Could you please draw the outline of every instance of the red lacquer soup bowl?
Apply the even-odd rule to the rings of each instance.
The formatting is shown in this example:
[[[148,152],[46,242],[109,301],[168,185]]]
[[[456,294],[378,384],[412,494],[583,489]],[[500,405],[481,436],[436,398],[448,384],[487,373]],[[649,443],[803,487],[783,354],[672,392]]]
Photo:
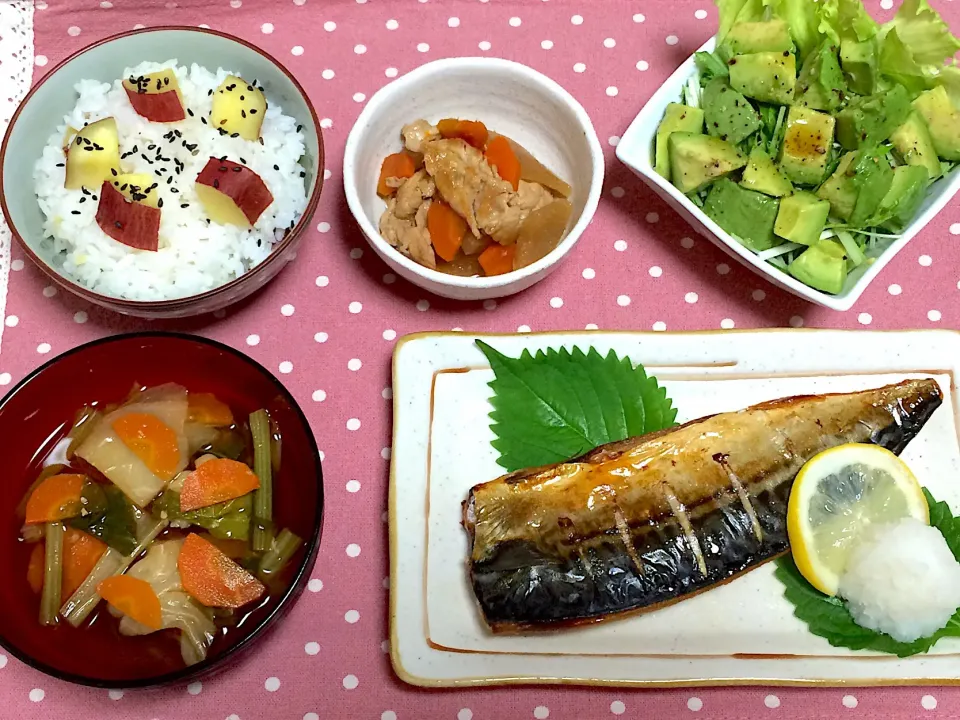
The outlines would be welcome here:
[[[0,645],[28,665],[60,679],[98,687],[123,688],[162,685],[203,676],[220,669],[251,645],[292,606],[307,582],[318,551],[322,527],[323,499],[321,464],[315,439],[303,412],[283,385],[265,368],[232,348],[203,338],[167,333],[143,333],[111,337],[89,343],[51,360],[23,380],[0,401],[0,434],[3,450],[0,454],[0,567],[6,575],[0,585]],[[85,405],[123,402],[135,384],[150,387],[174,382],[192,393],[212,393],[230,407],[237,419],[262,408],[267,410],[280,440],[280,467],[273,477],[273,520],[304,540],[283,571],[267,584],[267,593],[238,612],[227,630],[219,629],[205,660],[190,666],[184,664],[175,630],[134,637],[120,635],[117,622],[100,603],[95,619],[75,628],[63,621],[52,627],[39,624],[40,598],[26,581],[31,547],[20,539],[22,520],[16,510],[52,448],[69,433],[77,411]]]

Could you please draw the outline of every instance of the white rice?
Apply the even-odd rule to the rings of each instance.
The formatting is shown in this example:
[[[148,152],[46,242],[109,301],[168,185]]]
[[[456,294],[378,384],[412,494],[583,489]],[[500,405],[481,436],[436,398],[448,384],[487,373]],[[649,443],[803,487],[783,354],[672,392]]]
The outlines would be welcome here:
[[[960,605],[960,566],[939,530],[911,517],[900,521],[870,528],[867,535],[854,547],[840,581],[838,594],[845,599],[854,621],[863,627],[885,633],[902,642],[912,642],[922,637],[929,637],[945,625]]]
[[[231,72],[220,68],[214,73],[195,64],[188,69],[171,60],[163,63],[143,63],[127,70],[111,84],[82,79],[75,87],[79,97],[73,110],[50,137],[33,174],[39,205],[46,218],[44,243],[66,275],[94,291],[111,296],[144,301],[184,297],[213,289],[243,274],[268,257],[272,247],[301,216],[306,205],[305,184],[299,160],[304,153],[304,136],[295,119],[282,113],[282,109],[270,96],[261,132],[263,144],[223,135],[200,119],[210,117],[211,94]],[[62,143],[67,126],[77,128],[110,115],[117,120],[121,154],[139,149],[120,161],[123,173],[148,172],[160,183],[157,190],[163,201],[160,228],[160,249],[156,252],[132,249],[104,234],[95,221],[97,203],[81,191],[64,189],[65,170]],[[209,222],[193,189],[196,177],[211,156],[244,163],[260,176],[275,198],[251,230]],[[151,123],[135,113],[121,84],[123,77],[144,75],[166,68],[175,69],[184,102],[194,115],[176,123]],[[183,135],[171,142],[162,137],[175,129]],[[184,142],[197,145],[196,155],[184,147]],[[173,157],[185,164],[177,175]],[[154,161],[159,151],[168,161]],[[175,175],[171,185],[166,182],[169,174]],[[159,177],[154,171],[167,168]]]

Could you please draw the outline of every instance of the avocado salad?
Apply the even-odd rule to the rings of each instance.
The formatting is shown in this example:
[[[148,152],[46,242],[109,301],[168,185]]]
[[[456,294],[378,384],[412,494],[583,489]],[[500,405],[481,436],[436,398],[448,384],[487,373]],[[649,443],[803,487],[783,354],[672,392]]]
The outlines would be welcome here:
[[[655,136],[655,169],[740,243],[800,282],[825,293],[840,294],[850,274],[869,265],[913,220],[934,182],[952,172],[960,160],[960,67],[955,56],[960,42],[926,0],[904,0],[893,20],[881,25],[873,20],[857,0],[717,0],[720,19],[715,51],[695,54],[697,73],[685,86],[679,102],[669,104]]]

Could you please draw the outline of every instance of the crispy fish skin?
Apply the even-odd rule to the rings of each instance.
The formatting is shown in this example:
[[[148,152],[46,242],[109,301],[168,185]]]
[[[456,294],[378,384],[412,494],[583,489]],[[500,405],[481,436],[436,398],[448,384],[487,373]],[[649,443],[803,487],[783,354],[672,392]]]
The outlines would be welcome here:
[[[787,551],[786,506],[793,480],[803,465],[817,453],[840,444],[872,442],[900,454],[942,402],[942,392],[935,380],[911,380],[863,392],[787,398],[700,419],[672,429],[599,447],[577,459],[551,466],[519,471],[474,487],[463,504],[463,523],[470,537],[469,573],[484,619],[495,633],[596,622],[613,616],[649,611],[727,581]]]

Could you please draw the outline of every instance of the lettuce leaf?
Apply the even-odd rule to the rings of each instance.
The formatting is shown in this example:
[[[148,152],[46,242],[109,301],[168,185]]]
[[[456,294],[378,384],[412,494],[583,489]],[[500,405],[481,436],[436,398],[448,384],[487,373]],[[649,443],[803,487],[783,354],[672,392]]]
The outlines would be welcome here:
[[[759,21],[763,17],[766,4],[765,0],[716,0],[719,18],[719,26],[715,43],[719,47],[728,34],[733,25],[739,22]]]
[[[765,0],[765,4],[769,5],[775,14],[788,24],[791,36],[797,47],[798,62],[803,62],[820,42],[822,37],[819,27],[821,21],[820,14],[820,5],[810,0]]]
[[[910,52],[917,65],[941,65],[960,49],[960,40],[951,33],[948,25],[936,11],[932,9],[926,0],[904,0],[894,18],[883,26],[885,33],[895,29],[900,41]]]
[[[938,85],[944,85],[956,105],[960,105],[960,72],[955,58],[951,65],[944,67],[944,62],[950,59],[960,48],[960,39],[953,35],[939,14],[931,8],[926,0],[904,0],[895,17],[882,27],[879,70],[882,74],[902,84],[914,95]]]
[[[836,43],[846,40],[857,42],[864,42],[874,37],[879,33],[880,27],[865,10],[860,0],[823,0],[820,6],[819,16],[820,18],[819,31]]]

